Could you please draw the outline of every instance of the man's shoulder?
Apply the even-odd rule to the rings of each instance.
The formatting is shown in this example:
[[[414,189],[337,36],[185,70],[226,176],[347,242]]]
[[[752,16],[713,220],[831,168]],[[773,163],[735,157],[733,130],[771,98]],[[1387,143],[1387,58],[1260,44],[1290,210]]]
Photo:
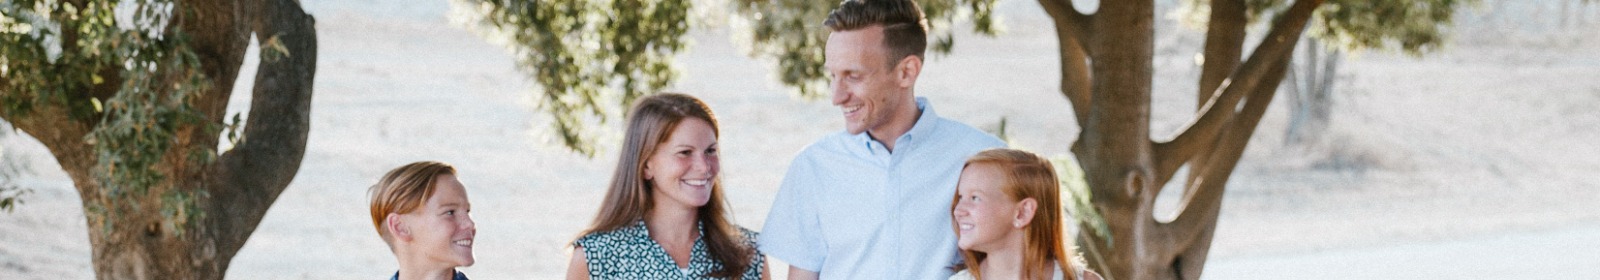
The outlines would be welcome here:
[[[821,156],[831,154],[845,153],[850,145],[854,142],[860,141],[856,135],[852,135],[845,131],[841,130],[827,134],[802,148],[796,157],[797,159],[811,157]]]
[[[935,119],[937,122],[936,139],[954,142],[962,145],[983,148],[1001,147],[1006,144],[997,137],[979,129],[961,122],[941,117]]]

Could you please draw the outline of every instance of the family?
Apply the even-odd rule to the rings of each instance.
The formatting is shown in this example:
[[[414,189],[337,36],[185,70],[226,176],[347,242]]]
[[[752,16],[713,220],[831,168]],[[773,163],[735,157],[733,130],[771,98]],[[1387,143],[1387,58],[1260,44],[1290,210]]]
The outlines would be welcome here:
[[[1082,265],[1064,233],[1065,220],[1055,171],[1049,161],[1030,152],[1004,148],[1004,142],[973,127],[938,116],[929,101],[914,94],[926,47],[926,25],[920,8],[911,0],[846,0],[823,22],[831,31],[825,47],[826,69],[831,76],[832,104],[841,109],[847,129],[824,137],[800,151],[791,162],[760,234],[739,226],[727,218],[729,209],[719,179],[718,118],[704,102],[687,94],[663,93],[639,99],[629,113],[619,159],[595,220],[573,243],[566,279],[772,279],[767,255],[788,263],[787,279],[1101,279]],[[416,162],[389,171],[370,190],[372,223],[398,260],[399,268],[391,279],[467,279],[454,268],[473,265],[472,242],[476,232],[465,188],[456,178],[453,166],[438,162]]]

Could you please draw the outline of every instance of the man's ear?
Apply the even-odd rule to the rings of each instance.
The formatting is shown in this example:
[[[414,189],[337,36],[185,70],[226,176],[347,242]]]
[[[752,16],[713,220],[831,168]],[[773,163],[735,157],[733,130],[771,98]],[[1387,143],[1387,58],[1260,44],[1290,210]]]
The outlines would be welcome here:
[[[1017,212],[1013,221],[1014,227],[1019,229],[1025,227],[1031,223],[1032,219],[1036,213],[1037,207],[1037,201],[1032,198],[1026,198],[1020,201],[1019,200],[1016,210]]]
[[[408,242],[412,241],[413,237],[410,233],[408,226],[399,214],[391,213],[385,217],[384,225],[396,241],[404,241]]]
[[[897,62],[894,70],[896,79],[899,86],[903,88],[909,88],[914,86],[917,79],[920,74],[923,62],[921,57],[916,55],[909,55]]]

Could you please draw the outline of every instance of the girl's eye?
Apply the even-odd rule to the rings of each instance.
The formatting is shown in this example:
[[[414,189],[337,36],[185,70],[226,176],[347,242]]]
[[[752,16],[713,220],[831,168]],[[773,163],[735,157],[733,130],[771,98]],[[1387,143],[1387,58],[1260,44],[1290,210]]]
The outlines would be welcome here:
[[[708,148],[705,153],[709,155],[716,155],[718,151],[716,148]]]
[[[448,210],[443,214],[452,216],[454,215],[456,211],[454,210]]]

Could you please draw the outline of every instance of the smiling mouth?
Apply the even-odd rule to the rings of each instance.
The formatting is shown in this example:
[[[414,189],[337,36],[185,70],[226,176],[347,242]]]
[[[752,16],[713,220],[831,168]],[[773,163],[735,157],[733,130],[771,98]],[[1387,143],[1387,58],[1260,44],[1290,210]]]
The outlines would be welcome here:
[[[966,230],[970,230],[974,228],[974,225],[966,223],[961,223],[957,225],[959,225],[959,229],[964,231]]]
[[[845,114],[852,114],[858,111],[863,107],[859,105],[855,106],[845,107],[841,107],[841,111]]]
[[[464,239],[462,240],[457,240],[453,243],[456,245],[461,246],[471,247],[474,240],[470,239]]]
[[[703,187],[709,184],[710,180],[683,180],[684,183],[691,186],[699,187]]]

